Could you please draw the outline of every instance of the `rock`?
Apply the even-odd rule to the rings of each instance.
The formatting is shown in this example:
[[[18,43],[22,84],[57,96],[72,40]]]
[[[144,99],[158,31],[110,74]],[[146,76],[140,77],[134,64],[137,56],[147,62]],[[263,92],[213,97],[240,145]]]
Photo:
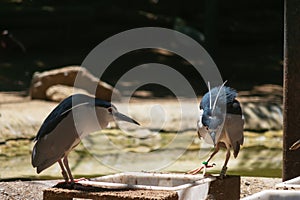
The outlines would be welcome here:
[[[111,86],[105,82],[101,81],[84,68],[79,66],[69,66],[63,68],[42,72],[36,72],[33,76],[31,85],[30,90],[30,95],[32,99],[47,99],[47,90],[52,86],[57,85],[74,86],[75,80],[80,80],[80,88],[85,90],[89,93],[96,96],[98,98],[108,101],[110,101],[113,95],[114,100],[120,99],[120,93]],[[79,87],[79,83],[75,85]]]
[[[241,100],[245,99],[245,102],[264,103],[282,104],[283,100],[283,87],[280,85],[265,84],[265,85],[254,86],[252,90],[248,91],[240,91],[238,94],[239,99]]]
[[[64,99],[73,94],[79,94],[77,93],[84,94],[89,95],[89,94],[86,90],[78,88],[70,87],[72,86],[60,85],[54,85],[50,87],[49,87],[46,92],[46,96],[47,100],[58,102],[62,101]]]
[[[282,86],[278,85],[264,84],[266,85],[255,86],[252,90],[248,91],[243,91],[239,92],[238,98],[241,102],[244,115],[245,119],[245,124],[244,129],[248,130],[257,131],[261,132],[269,130],[281,130],[283,127],[283,90]]]
[[[43,101],[29,101],[24,98],[23,101],[17,102],[11,101],[14,103],[7,103],[1,104],[0,131],[0,141],[6,141],[12,139],[31,139],[35,136],[43,121],[51,111],[56,105],[56,103]]]
[[[245,122],[244,129],[246,130],[257,131],[261,132],[269,130],[282,130],[283,126],[283,122],[282,105],[274,103],[258,102],[247,102],[249,103],[243,102],[242,105]]]

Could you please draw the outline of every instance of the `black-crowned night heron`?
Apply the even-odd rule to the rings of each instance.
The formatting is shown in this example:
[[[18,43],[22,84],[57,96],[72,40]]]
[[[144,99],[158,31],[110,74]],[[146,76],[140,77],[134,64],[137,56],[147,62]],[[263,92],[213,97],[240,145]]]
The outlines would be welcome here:
[[[115,106],[108,102],[82,94],[76,94],[65,99],[50,113],[43,123],[35,138],[36,142],[33,149],[32,156],[32,165],[37,168],[37,173],[41,172],[55,163],[58,162],[61,168],[63,177],[67,183],[70,180],[73,185],[74,180],[70,170],[67,157],[71,150],[77,146],[83,137],[92,132],[99,130],[99,128],[106,128],[111,121],[118,120],[125,121],[139,125],[136,121],[118,112]],[[91,114],[96,112],[95,117]],[[94,117],[96,119],[96,125]]]
[[[230,157],[230,151],[232,147],[235,159],[239,153],[240,147],[243,143],[244,139],[243,131],[244,121],[240,104],[236,99],[237,95],[236,91],[234,89],[224,86],[225,82],[222,86],[213,88],[208,92],[204,95],[200,104],[200,110],[202,114],[200,114],[200,118],[197,123],[197,131],[199,138],[203,138],[206,143],[213,144],[215,148],[214,150],[206,162],[203,162],[204,168],[209,165],[207,164],[219,150],[220,147],[225,147],[227,150],[225,162],[221,171],[220,175],[222,178],[226,174],[227,168],[227,164]],[[195,174],[199,172],[203,167],[203,166],[190,171],[187,173]]]
[[[300,140],[296,141],[289,149],[291,150],[295,150],[299,148],[300,148]]]

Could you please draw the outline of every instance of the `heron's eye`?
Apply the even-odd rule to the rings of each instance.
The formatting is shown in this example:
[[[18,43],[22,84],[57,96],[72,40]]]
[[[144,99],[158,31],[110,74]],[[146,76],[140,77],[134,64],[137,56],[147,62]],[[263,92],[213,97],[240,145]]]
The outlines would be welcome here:
[[[207,126],[204,127],[206,128],[204,129],[209,130],[209,127]]]
[[[109,107],[108,110],[108,112],[112,114],[113,110],[112,107]]]

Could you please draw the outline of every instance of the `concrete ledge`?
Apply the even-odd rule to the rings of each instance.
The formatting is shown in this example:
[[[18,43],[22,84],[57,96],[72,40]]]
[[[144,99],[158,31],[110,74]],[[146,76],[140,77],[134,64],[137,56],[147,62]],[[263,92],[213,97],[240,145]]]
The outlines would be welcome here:
[[[43,200],[71,200],[74,198],[81,198],[97,200],[177,200],[179,199],[178,195],[176,191],[149,190],[115,189],[109,189],[101,188],[90,186],[85,186],[77,184],[72,188],[68,185],[64,185],[64,183],[61,184],[48,189],[44,190],[43,195]],[[231,200],[236,200],[240,199],[240,176],[227,176],[223,179],[220,179],[218,175],[215,181],[211,182],[208,195],[207,200],[222,200],[226,199]]]
[[[211,182],[209,190],[209,194],[207,199],[220,200],[228,199],[229,200],[236,200],[240,199],[240,176],[234,176],[227,176],[223,179],[220,179],[219,175],[215,181]]]
[[[74,198],[81,198],[97,200],[178,200],[178,196],[176,192],[170,191],[164,191],[142,190],[106,190],[94,192],[91,191],[77,190],[76,189],[72,190],[60,188],[50,188],[43,191],[43,199],[46,200],[71,200]]]

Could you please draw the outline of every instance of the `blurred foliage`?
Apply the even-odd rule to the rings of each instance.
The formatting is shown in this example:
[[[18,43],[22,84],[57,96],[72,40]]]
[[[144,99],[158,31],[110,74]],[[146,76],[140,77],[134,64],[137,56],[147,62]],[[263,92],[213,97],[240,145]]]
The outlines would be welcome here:
[[[252,87],[253,85],[269,83],[276,84],[282,84],[282,54],[283,32],[283,0],[268,0],[264,1],[254,0],[236,1],[238,0],[216,1],[212,7],[208,0],[167,0],[163,1],[155,0],[121,0],[103,1],[89,0],[85,1],[69,0],[60,1],[56,0],[0,0],[0,32],[9,31],[11,38],[1,35],[0,58],[0,90],[28,90],[32,74],[36,71],[42,71],[72,64],[80,64],[88,53],[98,44],[107,38],[113,35],[129,29],[148,26],[162,27],[174,29],[190,36],[207,48],[222,74],[224,79],[230,80],[231,85],[241,89]],[[119,63],[122,62],[122,68],[127,70],[141,62],[149,62],[148,57],[152,57],[151,61],[169,65],[184,72],[186,77],[195,87],[199,87],[199,83],[202,79],[200,75],[196,76],[192,73],[191,64],[186,62],[178,62],[176,55],[168,56],[152,51],[144,51],[140,61],[136,61],[137,55],[142,53],[138,51],[128,56],[123,56],[123,60],[114,62],[111,66],[110,73],[118,72],[120,68]],[[118,75],[112,77],[110,74],[104,74],[102,79],[113,85],[119,79]]]

